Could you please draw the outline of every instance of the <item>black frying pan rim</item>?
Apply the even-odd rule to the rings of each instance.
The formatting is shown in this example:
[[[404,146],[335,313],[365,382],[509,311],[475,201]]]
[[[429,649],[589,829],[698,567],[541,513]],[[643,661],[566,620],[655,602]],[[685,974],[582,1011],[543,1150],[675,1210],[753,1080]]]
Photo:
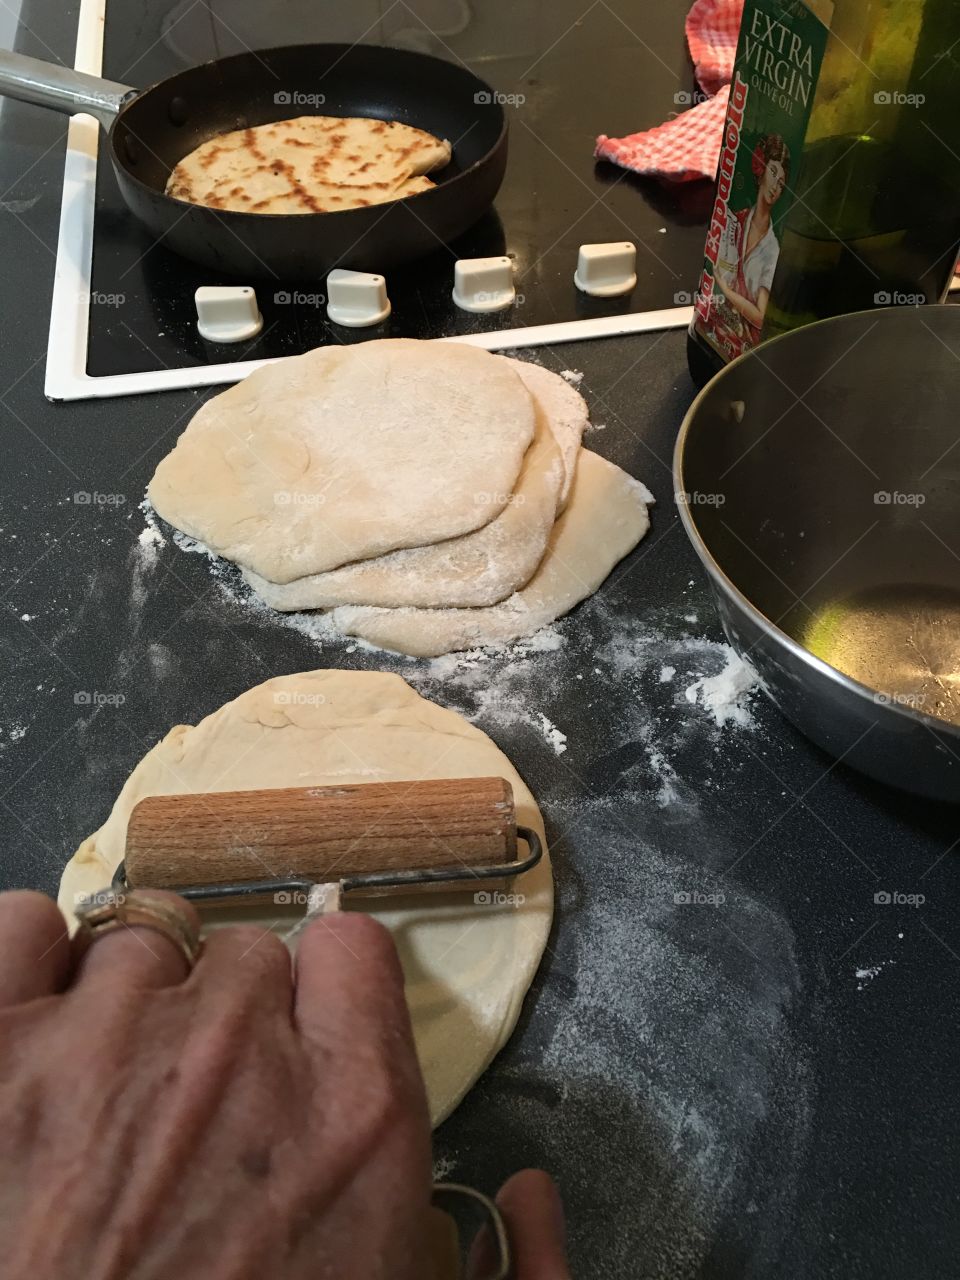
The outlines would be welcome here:
[[[501,126],[494,144],[469,167],[431,189],[397,199],[351,209],[301,213],[256,213],[238,210],[221,210],[177,198],[146,183],[134,174],[121,156],[116,142],[117,128],[127,111],[144,95],[189,71],[226,63],[232,60],[257,55],[281,54],[293,49],[311,48],[324,49],[341,48],[348,49],[355,46],[341,43],[315,43],[309,45],[293,44],[250,50],[196,64],[155,82],[129,96],[123,104],[110,130],[109,139],[114,165],[121,169],[126,179],[148,195],[161,198],[184,209],[203,210],[220,218],[258,224],[279,219],[328,219],[360,214],[369,216],[376,211],[394,206],[408,206],[413,200],[435,197],[438,191],[448,189],[486,163],[503,146],[508,130],[508,121],[502,106],[496,99],[492,87],[468,68],[416,50],[404,50],[382,45],[363,45],[363,47],[451,66],[474,81],[477,92],[487,92],[501,117]]]

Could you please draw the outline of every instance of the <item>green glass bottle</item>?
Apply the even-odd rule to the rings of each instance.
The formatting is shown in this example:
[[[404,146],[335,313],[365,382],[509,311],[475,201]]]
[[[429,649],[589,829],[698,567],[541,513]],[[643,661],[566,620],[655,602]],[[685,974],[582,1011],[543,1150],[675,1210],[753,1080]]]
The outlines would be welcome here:
[[[960,245],[960,114],[955,93],[960,82],[960,0],[798,0],[745,0],[714,205],[688,342],[690,373],[699,384],[744,351],[766,339],[819,318],[876,306],[917,305],[941,300],[949,284]]]

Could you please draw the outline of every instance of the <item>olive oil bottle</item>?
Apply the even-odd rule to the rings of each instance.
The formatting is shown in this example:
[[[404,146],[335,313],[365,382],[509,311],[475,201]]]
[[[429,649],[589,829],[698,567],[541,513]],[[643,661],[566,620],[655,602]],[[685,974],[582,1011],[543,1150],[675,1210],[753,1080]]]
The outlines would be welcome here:
[[[688,341],[688,359],[695,381],[702,383],[727,362],[766,339],[820,318],[864,308],[939,302],[948,287],[960,245],[960,115],[956,96],[960,78],[960,0],[745,0],[712,214]]]

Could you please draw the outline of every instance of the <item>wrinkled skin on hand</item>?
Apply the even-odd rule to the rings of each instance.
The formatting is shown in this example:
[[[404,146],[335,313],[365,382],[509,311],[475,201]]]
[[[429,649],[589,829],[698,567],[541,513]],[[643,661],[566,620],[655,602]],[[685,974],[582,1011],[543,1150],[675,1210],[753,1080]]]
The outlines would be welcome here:
[[[431,1182],[431,1144],[425,1093],[414,1051],[398,958],[389,935],[367,916],[347,914],[317,920],[302,934],[294,967],[280,939],[257,928],[233,927],[211,933],[194,971],[164,935],[142,927],[119,930],[96,941],[79,961],[54,904],[38,893],[0,894],[0,1232],[8,1280],[428,1280],[425,1245]],[[517,1280],[566,1280],[559,1199],[547,1176],[530,1170],[510,1180],[499,1198],[514,1237]],[[486,1264],[482,1240],[475,1250],[477,1268]]]

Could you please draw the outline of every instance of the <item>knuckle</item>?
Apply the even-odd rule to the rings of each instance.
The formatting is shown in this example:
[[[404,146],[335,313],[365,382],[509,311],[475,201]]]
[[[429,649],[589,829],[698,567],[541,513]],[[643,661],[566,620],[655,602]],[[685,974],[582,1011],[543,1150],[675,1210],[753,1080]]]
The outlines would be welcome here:
[[[290,955],[283,941],[271,930],[243,923],[215,931],[207,940],[206,946],[214,955],[235,966],[238,978],[245,976],[279,977],[290,973]]]

